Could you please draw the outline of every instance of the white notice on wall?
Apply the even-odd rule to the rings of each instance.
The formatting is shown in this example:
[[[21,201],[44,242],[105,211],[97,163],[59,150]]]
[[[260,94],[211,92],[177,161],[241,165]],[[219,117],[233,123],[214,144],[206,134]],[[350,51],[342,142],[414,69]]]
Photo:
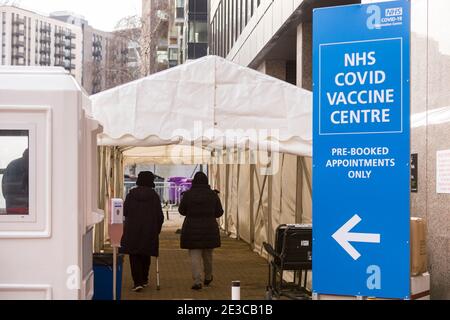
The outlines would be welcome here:
[[[446,150],[442,151],[438,151],[437,156],[436,187],[437,193],[442,194],[450,194],[450,150]]]

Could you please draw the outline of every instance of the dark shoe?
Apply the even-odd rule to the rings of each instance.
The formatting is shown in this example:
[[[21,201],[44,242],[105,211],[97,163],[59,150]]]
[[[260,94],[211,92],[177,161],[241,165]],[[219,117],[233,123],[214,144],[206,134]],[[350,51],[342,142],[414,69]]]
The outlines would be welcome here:
[[[193,290],[201,290],[202,289],[202,285],[200,284],[195,284],[190,288]]]
[[[139,285],[140,286],[136,286],[132,288],[133,293],[134,292],[138,292],[142,291],[144,287]]]
[[[205,279],[204,281],[204,285],[207,286],[209,286],[212,281],[213,281],[213,277],[212,276],[210,280]]]

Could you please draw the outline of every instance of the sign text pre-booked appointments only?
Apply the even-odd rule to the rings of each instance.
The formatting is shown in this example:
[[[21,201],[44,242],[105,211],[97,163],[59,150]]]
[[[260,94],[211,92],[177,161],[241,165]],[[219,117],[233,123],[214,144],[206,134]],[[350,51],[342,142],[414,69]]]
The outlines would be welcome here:
[[[314,10],[313,26],[314,44],[314,123],[313,170],[313,291],[318,294],[364,296],[386,298],[408,298],[410,294],[409,244],[410,188],[410,1],[393,1],[376,4],[341,6]]]

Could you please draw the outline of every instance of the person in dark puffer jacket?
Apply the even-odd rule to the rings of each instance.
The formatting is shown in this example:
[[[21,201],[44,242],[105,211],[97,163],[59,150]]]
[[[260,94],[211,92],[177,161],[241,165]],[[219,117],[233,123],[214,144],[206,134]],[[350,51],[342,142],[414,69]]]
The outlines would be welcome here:
[[[201,276],[203,270],[205,275],[203,284],[207,286],[213,281],[212,267],[213,249],[217,248],[221,246],[220,233],[217,221],[224,213],[221,202],[216,192],[211,189],[208,183],[208,177],[202,172],[198,172],[193,179],[191,190],[185,192],[181,201],[179,208],[179,213],[186,217],[182,227],[180,245],[182,249],[188,249],[191,260],[192,273],[194,281],[193,290],[198,290],[202,288],[202,281]]]
[[[159,237],[162,227],[164,221],[164,217],[159,196],[155,191],[154,176],[152,172],[146,171],[140,173],[136,182],[137,188],[132,189],[127,196],[124,205],[124,215],[125,219],[123,236],[121,240],[121,247],[120,252],[129,255],[132,276],[134,283],[133,291],[138,292],[148,285],[149,267],[150,269],[151,256],[159,257]]]

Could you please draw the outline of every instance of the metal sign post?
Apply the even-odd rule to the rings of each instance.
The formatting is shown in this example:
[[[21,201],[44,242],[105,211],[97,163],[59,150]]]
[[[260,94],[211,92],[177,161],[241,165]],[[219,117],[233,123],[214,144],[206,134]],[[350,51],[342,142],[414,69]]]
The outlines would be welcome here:
[[[113,247],[113,300],[116,301],[117,299],[117,248],[115,247]]]
[[[123,232],[123,223],[124,219],[123,212],[123,207],[124,203],[122,199],[115,198],[110,200],[110,209],[109,234],[113,251],[113,264],[112,268],[113,272],[113,300],[115,301],[118,299],[117,294],[117,271],[118,250]]]
[[[355,5],[316,9],[313,18],[314,93],[313,198],[313,272],[314,276],[313,291],[318,294],[361,296],[385,298],[407,298],[410,294],[410,55],[410,1],[392,1],[366,5]]]

